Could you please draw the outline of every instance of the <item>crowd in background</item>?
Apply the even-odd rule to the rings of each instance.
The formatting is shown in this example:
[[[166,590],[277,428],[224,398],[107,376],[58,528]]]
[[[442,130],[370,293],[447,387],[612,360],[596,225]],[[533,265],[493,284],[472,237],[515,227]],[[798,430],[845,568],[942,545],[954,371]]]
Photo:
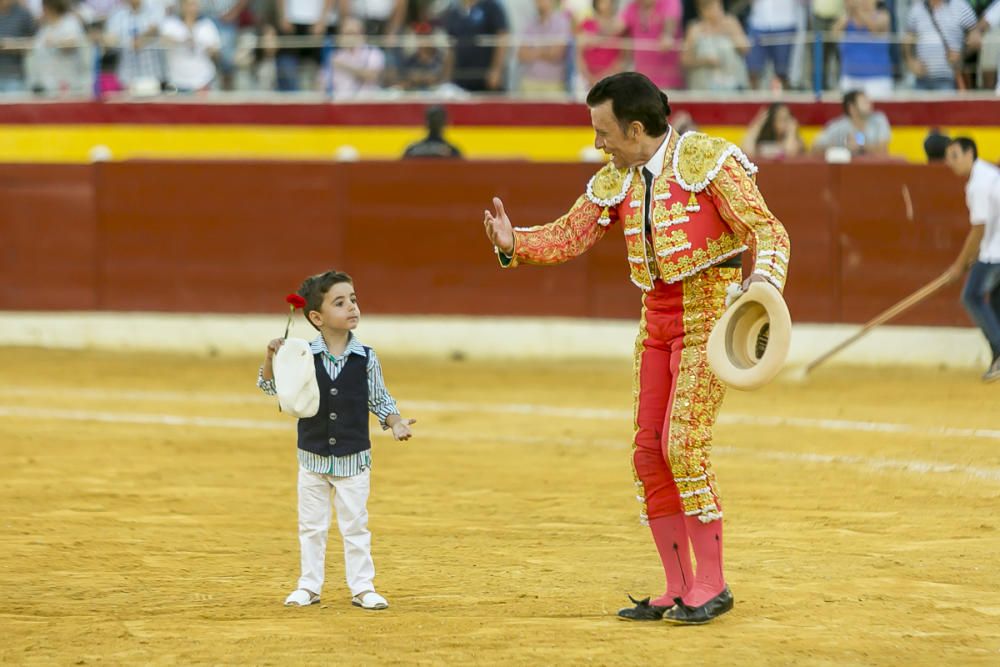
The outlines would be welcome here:
[[[887,157],[891,134],[890,124],[884,113],[877,111],[871,98],[863,91],[855,90],[844,94],[842,102],[842,115],[826,124],[809,148],[799,132],[799,124],[786,104],[777,102],[760,110],[750,125],[740,148],[753,159],[789,159],[812,155],[822,156],[829,161],[845,162],[858,157]]]
[[[408,91],[460,96],[471,93],[516,93],[533,97],[580,95],[602,76],[627,69],[641,71],[662,87],[725,93],[753,89],[857,89],[878,100],[906,88],[933,90],[996,89],[1000,50],[1000,0],[622,0],[491,0],[0,0],[0,92],[71,96],[233,90],[321,91],[337,98],[371,97]]]

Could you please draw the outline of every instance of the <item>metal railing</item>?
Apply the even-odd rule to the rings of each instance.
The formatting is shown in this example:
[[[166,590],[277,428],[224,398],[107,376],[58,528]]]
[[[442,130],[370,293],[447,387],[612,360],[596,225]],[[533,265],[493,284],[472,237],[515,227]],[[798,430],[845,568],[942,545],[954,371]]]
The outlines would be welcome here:
[[[623,69],[630,69],[636,56],[660,54],[673,79],[694,81],[696,66],[685,67],[684,40],[678,39],[671,44],[626,38],[600,38],[600,45],[590,46],[585,36],[567,41],[511,35],[457,40],[442,34],[351,37],[268,35],[245,32],[239,37],[236,55],[237,91],[242,94],[299,93],[327,98],[380,99],[410,96],[463,97],[471,95],[497,95],[576,99],[586,92],[587,85],[579,69],[591,48],[623,52]],[[19,66],[11,56],[19,56],[25,70],[23,90],[15,97],[38,96],[69,99],[155,96],[190,92],[212,97],[222,94],[217,82],[201,91],[182,91],[171,85],[169,62],[172,54],[192,46],[152,42],[138,51],[127,49],[119,52],[119,61],[147,51],[159,65],[149,73],[140,68],[137,76],[123,82],[123,91],[108,91],[101,83],[118,73],[108,50],[92,42],[81,44],[76,54],[68,48],[46,49],[30,39],[6,40],[0,48],[0,83],[13,80]],[[761,46],[791,46],[790,88],[818,96],[836,88],[836,79],[828,69],[830,44],[866,44],[884,46],[890,53],[892,87],[904,91],[914,87],[914,77],[906,68],[904,53],[908,39],[899,34],[862,38],[799,29],[784,36],[769,36],[758,41]],[[472,49],[492,49],[505,48],[501,88],[470,91],[455,83],[485,78],[486,68],[465,66],[461,57]],[[521,85],[532,68],[518,55],[523,47],[546,47],[565,46],[565,55],[558,61],[549,61],[550,86],[544,90]],[[349,92],[338,88],[338,71],[352,66],[351,55],[362,53],[357,49],[378,49],[381,56],[368,65],[381,70],[377,80]],[[44,85],[53,50],[63,63],[71,56],[87,60],[86,85],[70,85],[54,90]],[[729,60],[735,70],[746,67],[746,44],[735,50],[739,60]],[[745,83],[707,92],[736,93],[750,89],[750,76]],[[408,79],[412,70],[425,74],[418,83]],[[982,72],[966,70],[962,73],[975,81]],[[365,62],[352,64],[355,69],[365,69]],[[656,72],[644,72],[656,79]],[[758,82],[759,90],[769,90]]]

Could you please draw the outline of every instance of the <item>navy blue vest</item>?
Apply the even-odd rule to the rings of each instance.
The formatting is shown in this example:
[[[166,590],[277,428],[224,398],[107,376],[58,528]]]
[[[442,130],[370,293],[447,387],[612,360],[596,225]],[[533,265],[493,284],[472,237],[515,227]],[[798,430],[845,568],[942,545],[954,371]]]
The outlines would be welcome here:
[[[314,355],[315,369],[320,399],[317,415],[310,417],[298,420],[298,447],[305,451],[324,456],[346,456],[370,449],[368,406],[369,401],[367,368],[369,348],[365,347],[365,357],[350,353],[336,380],[332,380],[323,365],[322,353]]]

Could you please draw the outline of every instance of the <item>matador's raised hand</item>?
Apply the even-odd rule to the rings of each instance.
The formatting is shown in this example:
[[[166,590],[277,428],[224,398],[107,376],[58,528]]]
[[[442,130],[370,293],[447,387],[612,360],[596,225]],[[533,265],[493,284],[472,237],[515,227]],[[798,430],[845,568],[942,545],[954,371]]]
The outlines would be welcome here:
[[[497,197],[493,197],[493,203],[496,210],[495,215],[488,210],[484,210],[484,226],[489,240],[502,252],[509,256],[513,254],[514,246],[514,238],[512,225],[504,209],[503,202]]]

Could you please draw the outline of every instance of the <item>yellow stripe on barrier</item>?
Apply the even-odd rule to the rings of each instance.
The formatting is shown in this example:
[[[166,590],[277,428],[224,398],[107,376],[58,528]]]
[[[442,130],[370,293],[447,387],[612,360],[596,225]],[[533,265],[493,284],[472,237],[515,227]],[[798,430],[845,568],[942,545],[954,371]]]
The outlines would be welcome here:
[[[361,159],[394,159],[400,156],[407,145],[422,138],[423,130],[419,127],[138,125],[0,125],[0,162],[87,163],[95,146],[106,146],[115,160],[134,158],[271,159],[334,159],[344,146],[354,148]],[[593,136],[589,127],[479,127],[461,126],[448,129],[446,136],[470,158],[545,161],[579,161],[584,150],[592,146]],[[890,151],[893,156],[916,162],[924,162],[923,143],[927,128],[906,126],[894,128]],[[952,135],[969,134],[979,143],[980,154],[990,161],[1000,157],[1000,126],[944,128]],[[741,142],[746,129],[739,126],[709,126],[701,129],[737,143]],[[806,127],[801,130],[807,144],[811,144],[822,128]]]

